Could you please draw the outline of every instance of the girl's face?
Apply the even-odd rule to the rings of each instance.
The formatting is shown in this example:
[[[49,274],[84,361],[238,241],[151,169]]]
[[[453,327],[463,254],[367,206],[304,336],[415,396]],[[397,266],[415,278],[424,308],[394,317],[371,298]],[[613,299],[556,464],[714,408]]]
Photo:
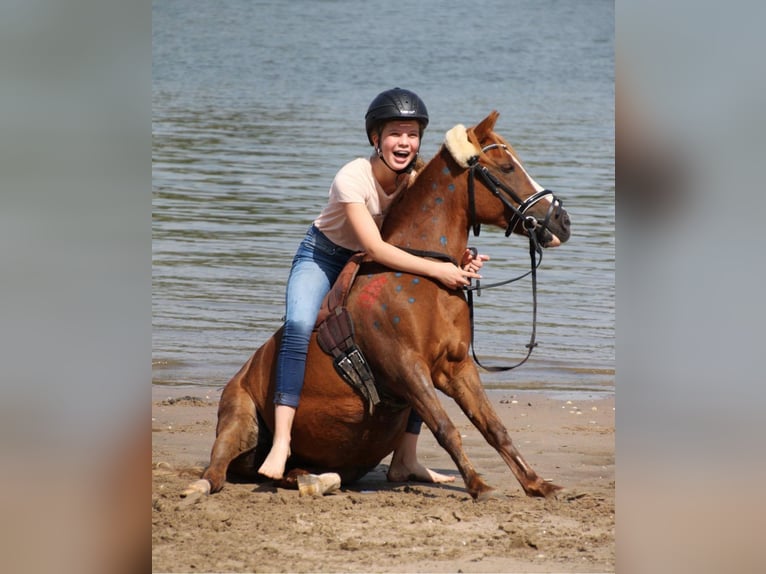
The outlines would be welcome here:
[[[417,155],[420,144],[420,132],[419,123],[415,120],[395,120],[385,124],[381,132],[379,142],[376,134],[372,135],[375,146],[380,152],[388,165],[395,170],[404,169]]]

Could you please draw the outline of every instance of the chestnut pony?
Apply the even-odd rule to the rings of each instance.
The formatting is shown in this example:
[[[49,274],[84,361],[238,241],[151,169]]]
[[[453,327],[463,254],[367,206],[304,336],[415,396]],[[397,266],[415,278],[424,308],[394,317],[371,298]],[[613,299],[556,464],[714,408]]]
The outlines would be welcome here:
[[[436,388],[454,400],[510,468],[528,496],[549,496],[561,488],[539,477],[518,452],[483,390],[476,364],[470,357],[471,325],[465,292],[448,289],[429,278],[391,271],[372,262],[363,263],[345,303],[354,321],[356,342],[365,355],[383,395],[393,399],[378,404],[371,415],[360,394],[336,374],[332,357],[320,350],[314,332],[308,352],[305,384],[292,428],[291,455],[287,468],[339,473],[346,484],[362,477],[394,450],[404,431],[410,406],[417,410],[442,447],[449,453],[464,479],[466,490],[475,499],[485,499],[493,489],[483,481],[463,451],[460,434],[441,405]],[[416,252],[438,254],[457,262],[465,251],[471,226],[494,225],[524,236],[533,233],[540,246],[554,246],[569,239],[569,216],[552,193],[539,186],[524,169],[509,143],[493,131],[499,113],[495,111],[469,130],[458,124],[448,132],[443,146],[391,209],[381,232],[385,241]],[[224,388],[220,401],[216,437],[209,464],[202,476],[205,492],[221,490],[228,472],[253,477],[270,448],[274,417],[273,401],[276,359],[281,329],[261,346]]]

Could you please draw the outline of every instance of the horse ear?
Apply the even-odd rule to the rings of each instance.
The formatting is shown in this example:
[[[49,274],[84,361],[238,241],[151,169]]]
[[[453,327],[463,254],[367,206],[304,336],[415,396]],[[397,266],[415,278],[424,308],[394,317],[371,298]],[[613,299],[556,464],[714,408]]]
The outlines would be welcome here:
[[[496,123],[499,113],[494,109],[489,115],[478,124],[473,130],[479,141],[482,141],[485,135],[492,131]]]

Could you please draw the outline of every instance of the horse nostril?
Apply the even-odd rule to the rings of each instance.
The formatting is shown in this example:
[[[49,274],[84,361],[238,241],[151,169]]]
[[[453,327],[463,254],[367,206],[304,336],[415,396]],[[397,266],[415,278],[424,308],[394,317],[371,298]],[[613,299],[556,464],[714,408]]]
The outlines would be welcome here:
[[[564,212],[561,217],[561,223],[565,228],[569,228],[570,226],[570,218],[567,212]]]

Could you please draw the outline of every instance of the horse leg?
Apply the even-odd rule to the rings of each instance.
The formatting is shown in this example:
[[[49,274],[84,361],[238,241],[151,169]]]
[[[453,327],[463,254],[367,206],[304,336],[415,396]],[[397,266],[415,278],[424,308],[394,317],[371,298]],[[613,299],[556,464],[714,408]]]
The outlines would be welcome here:
[[[208,492],[216,492],[222,489],[226,478],[227,469],[232,461],[239,456],[255,447],[257,438],[255,412],[255,405],[252,398],[241,383],[241,379],[237,377],[226,386],[222,394],[219,404],[215,443],[212,448],[210,464],[203,473],[202,478],[187,489],[186,494],[190,494],[194,492],[204,492],[206,487],[205,480],[209,485]]]
[[[549,497],[563,488],[541,478],[536,473],[527,463],[513,443],[505,427],[492,406],[481,383],[477,370],[473,364],[468,364],[458,377],[451,381],[447,387],[441,389],[456,402],[489,444],[499,453],[509,467],[528,496]]]
[[[476,500],[483,500],[488,498],[493,489],[483,481],[465,454],[459,432],[450,419],[440,402],[428,370],[421,362],[412,360],[412,362],[404,361],[409,367],[407,374],[401,378],[406,381],[408,389],[407,396],[409,402],[419,413],[441,447],[445,449],[454,461],[464,480],[468,493]]]

